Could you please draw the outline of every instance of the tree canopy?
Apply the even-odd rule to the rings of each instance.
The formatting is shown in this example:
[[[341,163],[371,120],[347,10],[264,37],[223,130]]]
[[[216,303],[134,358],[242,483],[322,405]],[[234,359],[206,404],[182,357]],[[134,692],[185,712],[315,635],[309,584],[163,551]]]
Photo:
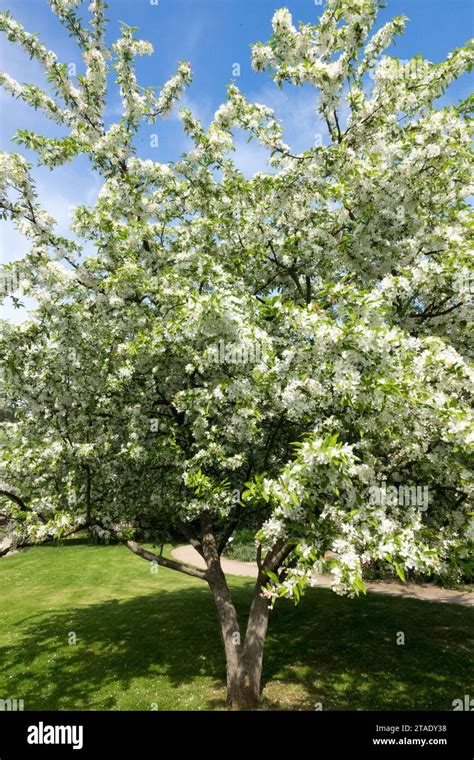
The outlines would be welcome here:
[[[0,73],[2,86],[58,123],[64,135],[54,138],[19,129],[16,138],[51,169],[85,154],[103,183],[96,205],[76,207],[70,237],[61,237],[37,198],[31,167],[20,154],[0,154],[0,209],[30,241],[29,254],[14,264],[23,292],[36,298],[37,308],[23,324],[2,323],[3,393],[15,419],[2,422],[1,477],[20,541],[43,541],[87,525],[102,536],[117,537],[142,557],[208,580],[217,603],[230,675],[233,661],[249,673],[258,642],[263,643],[269,606],[281,595],[297,599],[319,571],[329,569],[337,593],[363,592],[364,570],[374,562],[383,562],[403,579],[406,572],[467,573],[472,527],[469,496],[472,490],[472,279],[470,260],[472,162],[470,100],[442,107],[438,99],[453,80],[472,68],[472,46],[460,47],[439,64],[419,58],[404,64],[385,52],[407,21],[400,16],[375,31],[377,0],[329,0],[317,24],[295,26],[288,9],[274,13],[272,41],[252,47],[253,68],[270,73],[277,85],[314,86],[316,116],[326,123],[329,140],[297,154],[284,141],[283,126],[268,106],[250,102],[233,82],[208,129],[184,106],[178,113],[195,147],[172,164],[140,159],[135,138],[142,121],[152,124],[169,114],[191,79],[191,66],[185,61],[159,92],[140,87],[135,74],[135,57],[152,53],[151,46],[126,25],[111,48],[105,45],[106,3],[93,0],[88,25],[74,12],[79,0],[48,0],[83,52],[85,72],[74,85],[63,63],[7,13],[0,14],[0,30],[43,65],[50,89],[19,83]],[[221,553],[236,527],[250,519],[255,526],[259,575],[245,643],[230,639],[239,627],[220,565]],[[269,169],[247,179],[231,159],[237,127],[270,150]],[[205,557],[207,570],[200,571],[142,548],[143,537],[162,542],[179,533]],[[111,69],[122,95],[121,119],[107,127],[104,112]]]

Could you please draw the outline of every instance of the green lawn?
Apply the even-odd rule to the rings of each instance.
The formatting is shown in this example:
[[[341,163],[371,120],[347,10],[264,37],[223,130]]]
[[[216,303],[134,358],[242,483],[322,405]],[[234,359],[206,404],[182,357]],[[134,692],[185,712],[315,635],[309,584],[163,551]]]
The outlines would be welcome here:
[[[61,546],[37,547],[0,560],[0,698],[24,699],[26,709],[91,709],[121,710],[219,709],[224,706],[224,663],[214,609],[207,587],[200,581],[161,568],[155,576],[148,564],[121,546],[92,546],[77,538]],[[325,590],[312,590],[298,607],[284,601],[277,605],[271,621],[264,666],[265,709],[314,709],[315,702],[321,702],[324,709],[396,709],[451,710],[452,700],[473,692],[472,638],[474,611],[462,607],[371,595],[350,601]],[[239,612],[247,608],[252,586],[244,579],[231,580]],[[405,646],[396,646],[397,631],[405,632]],[[67,642],[71,631],[78,637],[75,646]]]

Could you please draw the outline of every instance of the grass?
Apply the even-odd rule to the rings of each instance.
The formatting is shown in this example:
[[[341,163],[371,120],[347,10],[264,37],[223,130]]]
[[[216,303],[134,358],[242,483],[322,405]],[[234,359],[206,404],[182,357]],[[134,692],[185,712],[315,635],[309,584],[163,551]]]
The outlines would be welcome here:
[[[224,661],[215,613],[207,586],[199,581],[162,568],[154,575],[149,565],[120,545],[94,546],[81,539],[71,539],[61,546],[37,547],[0,560],[0,698],[23,699],[27,710],[95,709],[110,710],[165,710],[222,709],[224,705]],[[474,611],[465,607],[372,595],[350,600],[323,589],[310,591],[298,607],[289,602],[280,602],[273,613],[265,652],[264,709],[312,709],[320,701],[325,710],[345,709],[452,710],[452,701],[472,692],[472,636]],[[245,616],[253,585],[245,579],[237,578],[230,581],[240,615]],[[405,632],[405,646],[396,645],[398,631]],[[67,643],[71,633],[77,636],[77,644]]]
[[[246,562],[255,562],[257,552],[255,542],[255,537],[256,529],[241,529],[235,532],[232,539],[226,546],[224,554],[230,559]]]

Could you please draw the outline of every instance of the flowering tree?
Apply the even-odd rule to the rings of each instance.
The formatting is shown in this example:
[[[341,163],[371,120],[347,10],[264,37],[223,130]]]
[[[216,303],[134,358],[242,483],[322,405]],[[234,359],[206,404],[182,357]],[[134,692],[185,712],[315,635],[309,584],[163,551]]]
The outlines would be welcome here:
[[[75,209],[71,239],[56,234],[54,219],[40,207],[28,163],[19,154],[0,154],[1,210],[31,242],[30,252],[14,266],[22,287],[38,304],[30,319],[17,326],[2,322],[3,392],[14,418],[3,421],[2,498],[9,507],[19,541],[40,542],[87,525],[101,535],[116,537],[141,558],[207,581],[215,601],[227,660],[228,699],[230,707],[254,707],[259,701],[264,642],[271,608],[278,597],[298,599],[320,570],[330,570],[335,592],[352,594],[364,591],[364,568],[377,560],[404,577],[406,571],[467,573],[472,428],[468,317],[472,296],[467,235],[473,219],[467,202],[471,175],[469,101],[438,109],[435,104],[447,85],[472,66],[472,52],[465,46],[437,64],[419,59],[404,64],[384,53],[407,19],[397,17],[374,33],[378,0],[329,0],[317,26],[294,24],[286,8],[275,12],[271,44],[253,47],[253,68],[271,72],[277,84],[312,85],[318,93],[316,117],[327,125],[327,140],[296,155],[283,140],[281,125],[269,107],[249,102],[234,84],[207,130],[186,107],[179,114],[195,147],[173,165],[138,158],[134,139],[142,121],[152,123],[168,114],[192,77],[186,62],[160,92],[139,87],[135,74],[135,56],[151,54],[152,47],[127,26],[109,50],[104,43],[106,3],[93,0],[87,26],[75,13],[80,0],[48,0],[52,8],[82,50],[86,69],[75,86],[54,54],[7,13],[0,15],[0,30],[44,66],[51,92],[0,75],[2,86],[61,125],[62,136],[53,138],[22,130],[16,138],[51,169],[84,154],[104,183],[96,204]],[[249,513],[255,515],[258,575],[245,633],[240,626],[220,560],[229,537]],[[232,161],[235,127],[245,130],[270,151],[269,171],[247,180]],[[206,569],[197,569],[142,547],[144,532],[156,542],[178,532],[204,557]],[[104,126],[108,73],[113,68],[124,109],[119,122]]]

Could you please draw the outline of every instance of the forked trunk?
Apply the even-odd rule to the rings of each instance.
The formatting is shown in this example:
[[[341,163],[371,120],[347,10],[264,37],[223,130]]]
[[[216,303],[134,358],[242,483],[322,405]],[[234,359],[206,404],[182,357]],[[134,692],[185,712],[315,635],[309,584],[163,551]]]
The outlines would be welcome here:
[[[216,605],[225,653],[227,676],[227,706],[233,710],[256,708],[260,701],[264,643],[268,625],[269,611],[268,600],[261,595],[261,588],[264,581],[263,576],[258,577],[250,610],[244,643],[242,643],[238,618],[221,564],[214,537],[210,529],[208,515],[202,515],[203,533],[203,554],[208,568],[207,579]]]
[[[260,585],[258,581],[250,610],[245,639],[242,643],[237,616],[223,572],[221,577],[217,576],[210,584],[219,617],[222,638],[225,650],[227,677],[227,705],[230,710],[249,710],[258,707],[261,697],[261,680],[263,661],[264,644],[268,626],[269,612],[268,600],[260,594]]]

